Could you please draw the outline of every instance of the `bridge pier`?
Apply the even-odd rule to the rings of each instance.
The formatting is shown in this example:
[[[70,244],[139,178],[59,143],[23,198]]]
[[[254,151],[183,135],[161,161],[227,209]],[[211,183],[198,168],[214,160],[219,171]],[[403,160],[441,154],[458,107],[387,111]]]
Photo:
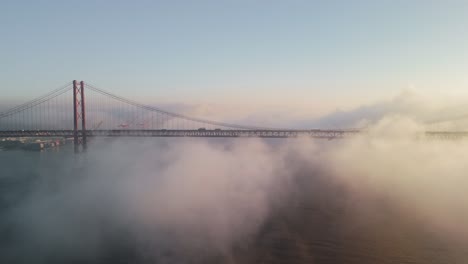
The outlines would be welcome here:
[[[81,94],[81,107],[82,113],[81,111],[82,130],[82,142],[83,150],[86,150],[87,148],[87,144],[86,125],[86,117],[85,104],[84,87],[84,83],[82,80],[80,83],[81,90],[80,88]]]
[[[73,80],[73,98],[74,128],[73,132],[74,142],[74,152],[78,154],[80,145],[81,145],[83,150],[86,150],[87,146],[86,123],[85,106],[84,87],[84,83],[82,80],[79,87],[77,84],[77,80]],[[81,120],[81,133],[79,133],[79,120]]]

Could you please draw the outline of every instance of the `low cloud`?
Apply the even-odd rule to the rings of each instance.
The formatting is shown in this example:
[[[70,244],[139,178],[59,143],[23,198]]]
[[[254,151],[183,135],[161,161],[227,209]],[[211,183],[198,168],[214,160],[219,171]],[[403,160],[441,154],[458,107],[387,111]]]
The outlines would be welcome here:
[[[201,117],[206,119],[219,120],[235,123],[268,127],[309,129],[313,128],[328,129],[364,128],[374,124],[386,117],[398,115],[408,117],[422,124],[426,125],[429,130],[461,130],[468,129],[468,98],[463,97],[437,96],[421,93],[410,90],[404,90],[394,97],[386,100],[377,100],[373,102],[344,109],[329,110],[337,106],[329,105],[327,109],[323,106],[316,108],[312,100],[309,106],[279,105],[254,105],[233,103],[229,105],[209,104],[205,103],[195,104],[184,104],[180,103],[164,104],[161,108],[180,113],[190,116]]]
[[[379,121],[388,116],[400,115],[408,117],[422,124],[429,126],[429,128],[442,130],[445,129],[464,129],[468,128],[468,100],[465,98],[460,98],[442,97],[436,98],[429,95],[425,95],[408,90],[402,92],[390,100],[384,100],[364,105],[348,110],[338,110],[314,120],[304,120],[297,123],[297,126],[304,127],[329,128],[362,128],[374,124]]]
[[[385,210],[397,210],[399,216],[415,223],[417,227],[431,231],[439,242],[453,251],[443,253],[460,262],[467,261],[462,251],[468,244],[468,234],[464,225],[468,219],[468,196],[466,192],[468,167],[464,159],[468,154],[468,143],[464,141],[436,140],[420,138],[421,132],[434,128],[427,120],[434,117],[445,121],[434,127],[441,129],[462,129],[464,125],[462,116],[463,104],[434,103],[411,93],[404,93],[392,100],[326,116],[317,121],[288,121],[300,127],[354,127],[361,124],[367,128],[367,133],[343,140],[325,141],[306,138],[283,140],[237,139],[228,140],[172,139],[98,140],[91,142],[89,153],[77,156],[51,156],[53,166],[37,172],[20,202],[10,206],[3,214],[2,224],[9,230],[2,243],[0,261],[7,263],[60,263],[73,261],[96,262],[111,262],[126,259],[136,262],[184,263],[189,262],[204,263],[208,260],[231,263],[235,260],[238,248],[255,248],[259,236],[281,211],[295,203],[293,197],[301,196],[304,203],[312,201],[324,211],[330,208],[346,212],[335,227],[341,232],[366,225]],[[199,115],[210,111],[205,108],[192,111],[190,107],[181,112]],[[262,119],[261,115],[254,117],[231,117],[238,121]],[[3,178],[15,178],[15,169],[9,168]],[[322,184],[331,182],[338,187],[331,190],[323,188]],[[395,217],[390,219],[397,223],[404,220]],[[380,225],[376,228],[384,230],[385,226]]]
[[[51,168],[39,171],[24,198],[4,213],[4,221],[13,235],[2,246],[2,259],[6,263],[42,263],[80,261],[110,262],[125,259],[136,262],[160,262],[164,263],[205,262],[210,259],[228,263],[236,259],[236,248],[255,248],[257,238],[280,209],[295,205],[293,197],[302,195],[303,202],[314,201],[324,212],[330,209],[346,211],[336,229],[342,232],[367,223],[387,210],[398,212],[391,219],[396,223],[406,218],[434,234],[438,242],[457,252],[444,252],[457,261],[466,261],[462,248],[468,241],[465,224],[468,219],[466,185],[468,142],[426,139],[418,136],[427,126],[411,116],[388,115],[369,126],[368,133],[341,140],[324,141],[305,138],[285,140],[237,139],[228,140],[168,139],[103,140],[91,142],[90,151],[85,155],[59,157]],[[341,187],[325,188],[326,182]],[[375,244],[387,242],[376,239]]]
[[[232,246],[253,236],[268,215],[271,202],[277,199],[288,180],[280,156],[272,155],[272,148],[258,141],[248,140],[240,142],[236,141],[229,144],[208,144],[202,141],[183,140],[179,142],[169,141],[170,145],[160,141],[137,141],[93,142],[95,149],[89,152],[79,164],[72,160],[63,160],[64,166],[76,167],[72,170],[60,169],[66,173],[58,175],[40,175],[40,182],[33,185],[33,191],[23,203],[10,212],[9,219],[17,229],[20,244],[9,244],[12,259],[21,258],[26,264],[37,259],[65,261],[69,258],[86,261],[98,258],[113,246],[114,241],[124,241],[129,244],[138,258],[163,259],[169,263],[210,256],[227,255]]]

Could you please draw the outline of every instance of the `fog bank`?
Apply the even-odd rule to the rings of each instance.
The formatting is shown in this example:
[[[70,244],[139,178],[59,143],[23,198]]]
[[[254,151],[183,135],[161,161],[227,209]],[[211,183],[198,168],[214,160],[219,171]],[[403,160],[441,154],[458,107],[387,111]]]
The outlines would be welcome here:
[[[468,143],[464,141],[449,141],[422,139],[414,136],[426,128],[409,118],[397,116],[384,118],[371,127],[368,134],[342,140],[326,141],[305,138],[282,140],[241,139],[225,140],[177,139],[100,140],[93,141],[87,154],[65,156],[61,163],[54,164],[55,169],[41,172],[34,180],[27,195],[5,213],[8,225],[13,233],[7,245],[2,246],[2,257],[9,263],[36,263],[67,262],[71,260],[104,262],[125,259],[141,263],[228,262],[235,262],[239,253],[255,247],[259,234],[265,230],[265,225],[284,208],[295,206],[293,197],[298,195],[315,201],[323,210],[339,208],[345,212],[341,225],[348,227],[365,223],[383,211],[396,211],[401,216],[430,231],[443,243],[454,249],[460,248],[468,242],[468,233],[464,225],[468,219],[467,170]],[[456,253],[456,259],[466,261],[465,255]],[[305,231],[317,228],[304,226]],[[332,184],[332,189],[323,187]]]

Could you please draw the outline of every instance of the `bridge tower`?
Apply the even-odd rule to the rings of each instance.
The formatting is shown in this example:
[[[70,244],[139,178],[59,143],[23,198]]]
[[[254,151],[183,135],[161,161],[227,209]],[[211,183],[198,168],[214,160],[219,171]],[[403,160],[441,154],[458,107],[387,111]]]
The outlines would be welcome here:
[[[74,129],[73,133],[74,139],[74,149],[75,153],[79,153],[79,146],[81,145],[84,151],[87,147],[86,123],[85,106],[84,86],[84,82],[81,81],[79,86],[75,79],[73,82],[73,102],[74,124]],[[81,131],[79,131],[79,122],[81,119]]]

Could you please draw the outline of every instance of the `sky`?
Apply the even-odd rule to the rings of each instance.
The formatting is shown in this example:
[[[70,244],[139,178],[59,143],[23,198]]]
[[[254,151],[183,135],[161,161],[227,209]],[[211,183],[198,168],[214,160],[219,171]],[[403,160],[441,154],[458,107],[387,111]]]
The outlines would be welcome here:
[[[447,94],[467,94],[468,80],[464,72],[468,69],[468,15],[468,1],[397,0],[393,1],[358,0],[354,1],[226,1],[40,1],[14,1],[2,0],[0,4],[0,79],[3,98],[32,99],[74,79],[83,80],[111,92],[134,99],[149,99],[176,102],[247,103],[262,105],[281,105],[314,106],[333,109],[357,105],[379,99],[394,96],[408,89],[424,93]]]

